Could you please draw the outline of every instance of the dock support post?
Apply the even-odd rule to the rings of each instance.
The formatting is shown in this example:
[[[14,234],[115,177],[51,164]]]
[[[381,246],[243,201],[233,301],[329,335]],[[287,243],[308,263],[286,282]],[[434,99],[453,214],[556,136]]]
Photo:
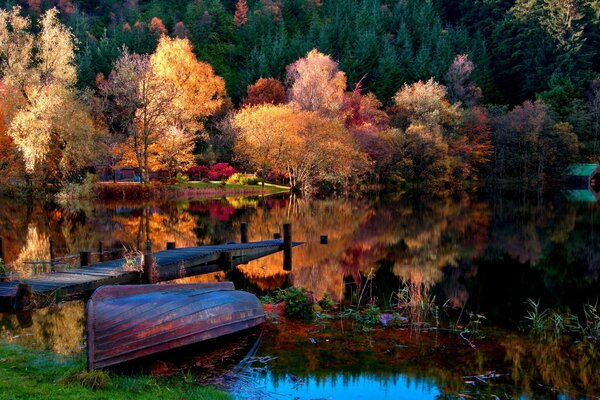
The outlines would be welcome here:
[[[6,266],[5,252],[4,245],[4,241],[3,237],[0,236],[0,258]]]
[[[89,266],[91,263],[91,252],[89,251],[80,251],[80,266]]]
[[[33,292],[31,286],[26,284],[20,283],[17,287],[15,298],[14,309],[17,312],[22,311],[29,308],[32,304],[33,300]]]
[[[321,235],[320,238],[320,244],[328,244],[328,236],[326,235]]]
[[[158,282],[158,271],[156,268],[156,264],[154,261],[154,256],[150,253],[146,253],[143,257],[144,266],[143,271],[143,279],[144,283],[151,284]]]
[[[286,223],[288,224],[283,224],[283,242],[284,250],[283,248],[284,253],[283,270],[286,271],[292,271],[292,227],[290,223]]]
[[[54,244],[54,240],[52,239],[51,238],[49,242],[50,258],[50,263],[51,269],[55,258]]]
[[[174,242],[167,242],[166,246],[166,250],[172,250],[176,249],[176,242],[172,241]]]
[[[155,261],[155,259],[151,252],[152,243],[148,239],[145,244],[145,249],[146,251],[143,257],[143,277],[144,283],[152,284],[158,282],[159,275]]]
[[[280,239],[281,239],[281,233],[279,232],[277,232],[273,234],[273,239],[277,240]]]
[[[246,222],[242,222],[240,225],[241,241],[241,243],[248,243],[249,239],[248,238],[248,225]]]
[[[104,262],[104,244],[103,246],[102,241],[101,239],[98,243],[98,261],[102,262],[103,260]]]
[[[231,252],[223,252],[222,254],[221,252],[219,263],[220,265],[225,271],[233,269],[233,257]]]

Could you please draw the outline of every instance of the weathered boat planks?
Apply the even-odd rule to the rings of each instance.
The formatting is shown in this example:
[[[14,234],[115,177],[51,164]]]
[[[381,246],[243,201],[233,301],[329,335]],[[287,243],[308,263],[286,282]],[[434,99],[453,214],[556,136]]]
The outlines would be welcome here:
[[[164,351],[239,332],[259,325],[265,321],[265,314],[261,303],[255,296],[249,293],[235,290],[231,282],[218,283],[134,285],[100,287],[93,295],[87,303],[88,368],[93,369],[106,367]]]

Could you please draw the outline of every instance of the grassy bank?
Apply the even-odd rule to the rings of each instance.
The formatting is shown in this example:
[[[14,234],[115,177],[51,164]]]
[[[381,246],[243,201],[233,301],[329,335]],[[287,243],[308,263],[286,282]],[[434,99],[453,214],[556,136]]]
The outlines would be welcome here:
[[[210,197],[255,195],[259,195],[263,194],[263,189],[261,185],[228,184],[220,182],[187,182],[174,185],[170,185],[155,183],[146,184],[136,183],[98,183],[94,185],[89,196],[105,200],[125,200],[148,199],[170,199],[204,197]],[[266,184],[264,188],[264,194],[269,195],[289,191],[289,188],[285,186]]]
[[[156,378],[148,376],[133,377],[116,375],[102,371],[86,372],[83,356],[76,358],[64,358],[51,353],[40,353],[15,345],[0,343],[0,400],[26,399],[122,399],[126,400],[141,399],[227,399],[229,395],[216,389],[199,386],[192,377],[182,375],[169,378]]]

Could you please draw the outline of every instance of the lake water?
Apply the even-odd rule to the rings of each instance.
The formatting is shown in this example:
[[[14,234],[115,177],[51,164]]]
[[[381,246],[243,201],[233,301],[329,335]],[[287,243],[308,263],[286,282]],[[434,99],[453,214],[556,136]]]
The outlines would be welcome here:
[[[320,299],[327,293],[333,300],[351,304],[370,302],[388,310],[398,304],[398,294],[405,290],[437,305],[427,318],[438,323],[439,330],[420,330],[404,328],[372,329],[325,320],[309,327],[272,324],[264,336],[258,356],[275,358],[266,365],[253,364],[230,389],[244,398],[349,398],[495,398],[591,397],[600,395],[600,358],[597,349],[564,343],[544,344],[523,334],[528,298],[540,302],[541,307],[582,315],[583,304],[596,304],[600,297],[600,204],[570,202],[561,192],[550,195],[530,196],[520,193],[462,195],[442,199],[408,196],[323,200],[304,200],[286,196],[135,203],[50,205],[46,204],[24,205],[9,199],[0,200],[0,236],[4,237],[7,261],[22,277],[34,273],[33,266],[25,261],[49,259],[51,238],[57,255],[75,254],[84,249],[96,249],[100,240],[106,248],[141,248],[149,237],[155,249],[163,249],[168,241],[176,241],[178,248],[238,240],[240,222],[248,222],[251,241],[270,239],[287,222],[292,222],[294,239],[306,243],[294,249],[292,272],[283,271],[281,254],[260,259],[229,273],[219,272],[192,279],[196,281],[233,280],[237,287],[261,295],[289,285],[306,288]],[[0,314],[0,334],[3,339],[64,354],[81,353],[84,343],[84,301],[76,301],[37,311],[30,317]],[[474,338],[475,349],[457,334],[444,330],[454,325],[487,328],[485,336]],[[320,235],[328,235],[328,245],[319,244]],[[482,379],[494,370],[493,380]]]

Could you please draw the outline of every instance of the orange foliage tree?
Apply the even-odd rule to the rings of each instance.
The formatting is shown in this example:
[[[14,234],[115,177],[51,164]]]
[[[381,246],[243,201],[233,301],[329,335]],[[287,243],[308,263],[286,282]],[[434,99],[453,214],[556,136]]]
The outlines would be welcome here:
[[[268,105],[267,104],[242,109],[234,118],[234,125],[239,129],[240,133],[236,146],[236,154],[261,170],[261,176],[265,176],[270,169],[286,173],[293,189],[305,192],[310,190],[316,185],[324,183],[337,186],[346,186],[350,179],[366,168],[367,163],[365,155],[361,152],[350,134],[339,120],[326,118],[315,112],[299,111],[288,105],[282,106]]]
[[[113,127],[122,127],[127,137],[126,146],[132,151],[125,151],[121,148],[116,149],[125,156],[125,161],[135,162],[142,172],[142,181],[148,181],[151,167],[158,169],[170,169],[188,164],[193,146],[190,146],[191,139],[200,133],[203,128],[202,120],[216,112],[222,105],[226,95],[224,80],[216,75],[210,65],[197,60],[187,39],[173,39],[162,36],[156,50],[151,56],[129,54],[126,50],[117,62],[109,77],[100,88],[103,95],[107,117]],[[158,148],[166,149],[176,142],[181,148],[176,151],[159,152]]]
[[[248,17],[247,17],[249,9],[246,0],[238,0],[235,11],[234,18],[234,25],[239,28],[240,27],[244,25],[245,25],[248,20]]]
[[[250,106],[268,103],[276,105],[284,103],[286,100],[286,93],[283,84],[278,80],[274,78],[259,78],[256,83],[247,87],[247,96],[243,103],[246,106]]]
[[[321,53],[314,48],[305,57],[298,60],[291,64],[287,68],[287,77],[286,81],[289,86],[288,95],[291,103],[304,110],[321,112],[330,114],[339,111],[342,105],[344,93],[346,86],[346,74],[338,69],[338,63],[332,60],[330,56]]]
[[[234,151],[238,157],[244,160],[257,169],[264,185],[268,172],[280,168],[284,164],[284,160],[289,152],[291,138],[296,137],[301,125],[297,112],[288,106],[276,106],[269,103],[256,106],[244,108],[234,116],[233,123],[240,133],[236,142]]]

